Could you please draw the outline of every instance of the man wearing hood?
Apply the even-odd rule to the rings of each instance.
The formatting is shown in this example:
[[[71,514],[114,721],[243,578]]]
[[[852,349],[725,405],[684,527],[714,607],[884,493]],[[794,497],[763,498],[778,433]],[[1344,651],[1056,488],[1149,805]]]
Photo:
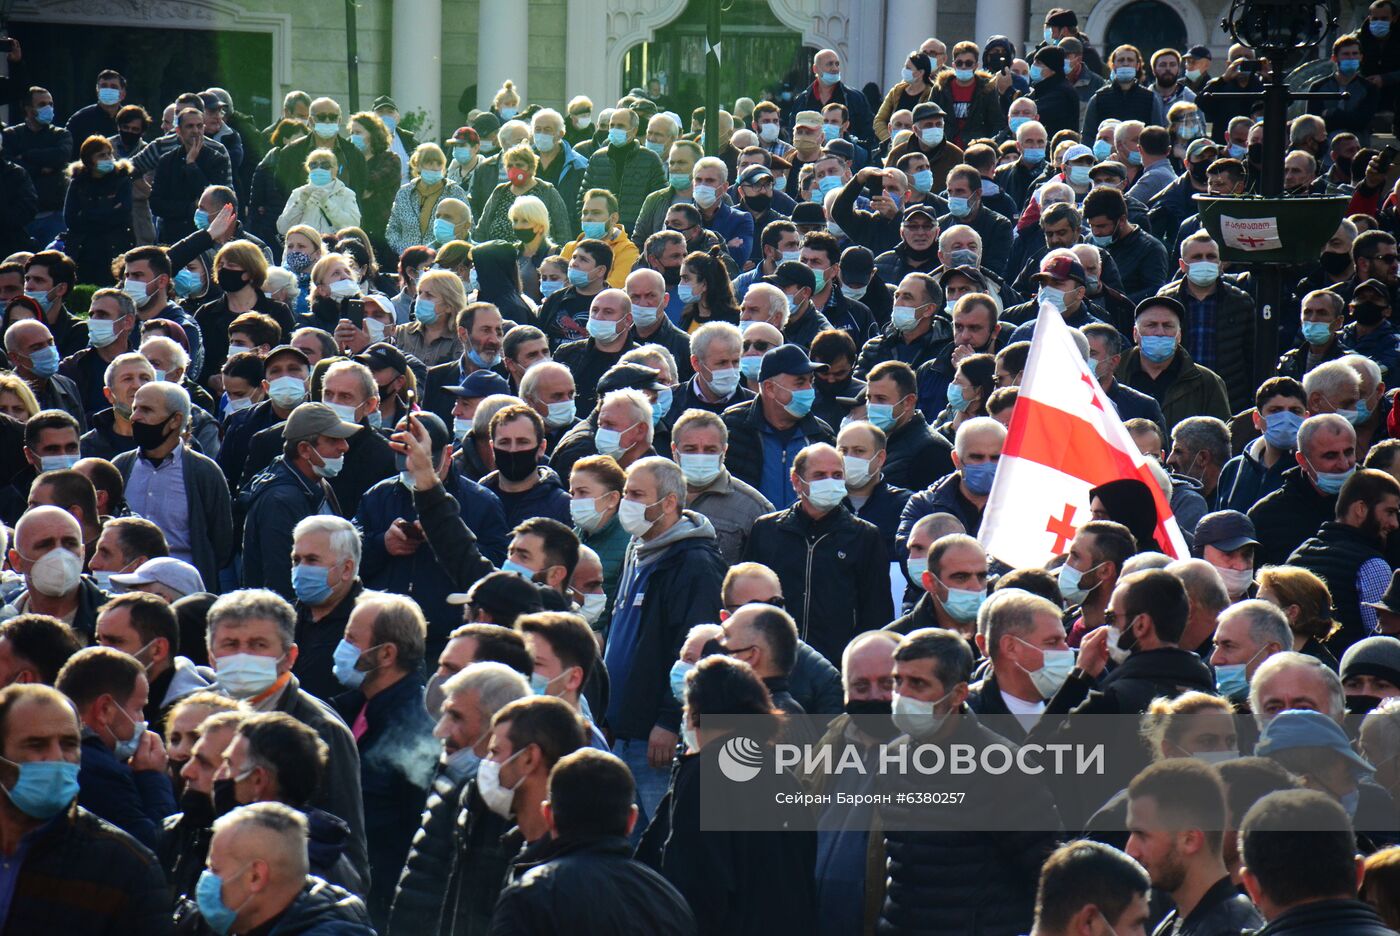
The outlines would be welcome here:
[[[624,563],[604,661],[612,684],[607,719],[615,737],[614,752],[626,762],[636,778],[639,797],[646,815],[652,815],[667,787],[669,768],[678,738],[676,733],[661,727],[661,719],[669,713],[668,723],[676,724],[679,705],[669,690],[667,674],[691,626],[716,621],[726,566],[718,548],[714,528],[706,517],[684,508],[687,492],[685,477],[678,465],[662,457],[647,457],[633,464],[628,472],[620,513],[622,526],[633,536]]]
[[[97,610],[96,639],[100,645],[110,647],[132,656],[145,667],[149,684],[148,699],[142,715],[162,736],[167,712],[179,700],[196,692],[210,688],[214,681],[213,670],[197,666],[187,657],[178,655],[180,634],[177,617],[166,601],[155,595],[143,592],[120,594]]]

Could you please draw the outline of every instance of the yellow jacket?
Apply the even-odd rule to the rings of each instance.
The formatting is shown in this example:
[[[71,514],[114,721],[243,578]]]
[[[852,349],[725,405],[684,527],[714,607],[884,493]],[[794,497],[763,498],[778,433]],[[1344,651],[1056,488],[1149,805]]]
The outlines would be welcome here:
[[[616,288],[623,288],[627,277],[632,270],[640,255],[639,249],[628,237],[624,230],[619,226],[615,230],[613,237],[603,239],[613,251],[613,261],[608,278],[609,286]],[[560,255],[566,262],[572,255],[581,238],[565,244],[560,251]]]

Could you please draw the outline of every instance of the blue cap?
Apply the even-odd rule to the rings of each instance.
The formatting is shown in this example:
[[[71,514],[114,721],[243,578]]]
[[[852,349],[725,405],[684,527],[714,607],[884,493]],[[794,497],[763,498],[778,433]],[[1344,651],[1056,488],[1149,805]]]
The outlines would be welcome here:
[[[477,370],[465,378],[460,386],[447,387],[446,392],[463,399],[477,399],[496,394],[510,395],[512,392],[508,381],[490,370]]]
[[[1282,751],[1305,748],[1326,748],[1347,759],[1359,774],[1368,776],[1374,772],[1373,766],[1354,752],[1341,726],[1331,718],[1318,711],[1291,709],[1278,713],[1265,727],[1255,750],[1256,756],[1272,756]]]
[[[800,345],[784,344],[763,354],[759,377],[760,381],[766,381],[776,376],[785,374],[797,376],[827,371],[828,365],[812,362]]]

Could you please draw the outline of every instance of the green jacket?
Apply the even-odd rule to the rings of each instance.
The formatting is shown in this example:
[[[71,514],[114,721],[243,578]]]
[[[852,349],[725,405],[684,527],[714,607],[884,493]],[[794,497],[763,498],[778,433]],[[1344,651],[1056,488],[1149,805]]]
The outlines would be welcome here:
[[[1194,363],[1185,349],[1179,345],[1176,352],[1182,362],[1176,378],[1159,401],[1169,432],[1179,421],[1192,416],[1212,416],[1227,422],[1231,417],[1224,381],[1213,371]],[[1133,348],[1124,358],[1118,369],[1117,378],[1128,386],[1135,387],[1134,378],[1143,372],[1139,348]]]
[[[597,188],[605,189],[613,193],[619,201],[620,224],[628,231],[632,230],[646,196],[666,186],[666,171],[657,155],[634,141],[622,147],[602,146],[592,155],[580,189],[578,206],[581,213],[583,199],[587,191]]]

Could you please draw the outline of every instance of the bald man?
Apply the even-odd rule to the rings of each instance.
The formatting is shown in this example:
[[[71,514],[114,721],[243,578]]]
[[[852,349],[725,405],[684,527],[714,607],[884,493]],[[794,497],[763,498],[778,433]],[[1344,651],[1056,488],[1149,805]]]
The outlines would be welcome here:
[[[70,625],[89,644],[95,639],[97,610],[109,597],[89,579],[83,577],[84,553],[82,530],[77,520],[68,511],[52,506],[38,506],[26,511],[16,526],[13,545],[9,552],[11,566],[25,577],[25,590],[14,603],[18,613],[38,613],[50,615]]]

